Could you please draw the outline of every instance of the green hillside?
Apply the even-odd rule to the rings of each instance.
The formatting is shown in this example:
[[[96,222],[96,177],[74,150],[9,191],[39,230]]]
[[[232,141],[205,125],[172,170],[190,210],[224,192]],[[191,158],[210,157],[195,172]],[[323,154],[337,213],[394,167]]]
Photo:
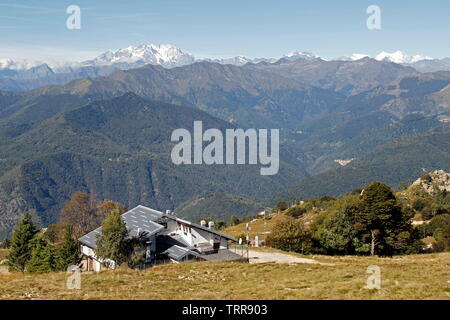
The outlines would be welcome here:
[[[262,209],[262,204],[258,202],[240,196],[223,193],[206,193],[197,196],[190,200],[180,205],[175,211],[178,216],[190,220],[197,220],[203,217],[210,217],[216,220],[224,220],[228,222],[230,217],[234,215],[239,218],[247,216],[254,215]]]
[[[169,139],[173,130],[179,128],[192,129],[194,120],[202,120],[204,128],[233,128],[232,125],[196,109],[146,100],[134,94],[127,94],[121,97],[92,103],[71,111],[65,112],[38,124],[27,128],[22,133],[0,142],[0,231],[9,230],[24,210],[35,210],[42,226],[55,222],[60,208],[73,192],[82,191],[98,194],[99,198],[119,201],[128,207],[143,204],[159,210],[172,209],[199,194],[207,192],[225,192],[255,199],[265,198],[275,190],[280,191],[307,176],[293,155],[285,154],[287,149],[281,150],[281,156],[292,162],[281,162],[279,174],[272,176],[260,176],[260,165],[173,165],[170,155],[173,144]]]
[[[402,138],[385,144],[375,149],[362,158],[354,161],[346,166],[324,172],[307,179],[296,186],[278,195],[271,200],[272,204],[281,199],[300,199],[327,195],[338,196],[359,188],[373,181],[381,181],[394,186],[418,177],[424,172],[436,170],[450,171],[450,125],[444,123],[442,126],[419,136]]]

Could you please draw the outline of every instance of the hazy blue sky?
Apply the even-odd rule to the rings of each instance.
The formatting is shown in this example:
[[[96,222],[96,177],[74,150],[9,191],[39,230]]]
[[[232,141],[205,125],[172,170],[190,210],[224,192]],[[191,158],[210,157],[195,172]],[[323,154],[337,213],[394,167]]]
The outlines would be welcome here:
[[[198,57],[227,57],[241,55],[252,57],[278,57],[291,50],[310,51],[328,59],[359,52],[374,55],[383,50],[388,51],[402,50],[410,54],[424,54],[434,57],[450,56],[450,0],[411,1],[401,0],[277,0],[168,0],[160,1],[66,0],[14,0],[0,1],[0,57],[71,60],[84,60],[104,51],[144,43],[170,43]],[[366,8],[373,4],[380,6],[382,17],[382,30],[368,30],[366,26]],[[66,25],[66,9],[71,3],[81,7],[81,30],[67,30]]]

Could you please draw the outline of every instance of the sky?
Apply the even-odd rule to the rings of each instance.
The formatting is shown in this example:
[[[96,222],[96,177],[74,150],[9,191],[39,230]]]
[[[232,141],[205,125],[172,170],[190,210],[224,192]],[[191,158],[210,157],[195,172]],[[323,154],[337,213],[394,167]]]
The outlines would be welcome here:
[[[168,43],[176,46],[198,58],[221,58],[242,55],[250,58],[261,57],[279,57],[292,50],[312,52],[327,59],[362,53],[374,56],[381,51],[393,52],[400,49],[411,55],[422,54],[436,58],[450,57],[450,0],[409,1],[403,0],[242,0],[166,0],[162,1],[146,0],[117,1],[113,0],[14,0],[0,1],[0,58],[43,60],[78,61],[90,59],[109,49],[117,49],[143,43],[163,44]],[[67,15],[66,10],[69,5],[78,5],[81,9],[81,30],[69,30],[66,26]],[[381,30],[368,30],[366,23],[368,16],[366,12],[368,5],[378,5],[381,10]]]

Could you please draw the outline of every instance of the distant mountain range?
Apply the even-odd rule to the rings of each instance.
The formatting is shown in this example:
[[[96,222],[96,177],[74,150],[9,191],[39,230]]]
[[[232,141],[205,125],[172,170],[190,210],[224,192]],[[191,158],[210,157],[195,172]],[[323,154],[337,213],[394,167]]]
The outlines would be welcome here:
[[[178,67],[201,61],[207,61],[225,64],[231,64],[240,66],[247,63],[270,62],[275,62],[281,59],[286,59],[290,60],[319,58],[320,57],[308,52],[292,51],[284,55],[280,58],[249,58],[242,56],[238,56],[230,58],[216,59],[197,59],[191,54],[182,51],[181,49],[169,44],[163,44],[159,45],[151,44],[143,44],[136,46],[131,46],[115,50],[109,50],[101,54],[93,59],[80,62],[54,62],[32,61],[26,60],[0,59],[0,70],[13,70],[17,71],[29,69],[43,65],[48,65],[55,73],[65,73],[81,67],[93,67],[119,65],[131,67],[136,67],[146,64],[159,65],[168,68]]]
[[[313,53],[296,50],[290,52],[278,58],[250,58],[243,56],[219,59],[199,59],[175,46],[168,44],[141,44],[137,46],[131,46],[115,50],[109,50],[101,54],[93,59],[80,62],[51,62],[23,60],[16,60],[9,58],[0,59],[0,70],[26,70],[44,64],[49,65],[54,71],[59,73],[67,71],[76,67],[95,66],[101,66],[119,64],[126,64],[134,66],[146,64],[160,65],[166,68],[171,68],[185,65],[204,60],[217,63],[238,65],[239,66],[249,63],[255,63],[264,62],[273,63],[283,59],[287,60],[308,59],[316,59],[321,57]],[[423,61],[436,60],[431,57],[420,54],[411,56],[401,51],[396,51],[392,53],[382,51],[373,58],[379,61],[387,61],[402,64],[411,64]],[[355,61],[370,56],[366,54],[354,54],[346,56],[331,60]]]
[[[118,70],[126,70],[139,67],[148,64],[161,66],[165,68],[172,68],[189,65],[198,62],[205,61],[222,64],[229,64],[239,66],[247,65],[272,64],[300,61],[304,62],[319,61],[338,64],[342,61],[358,61],[370,57],[365,54],[356,54],[327,61],[312,53],[299,51],[292,51],[279,58],[248,58],[244,56],[238,56],[230,58],[216,59],[198,59],[176,47],[168,44],[159,45],[149,44],[142,44],[136,47],[132,46],[116,50],[110,50],[105,52],[93,59],[80,62],[51,62],[4,59],[0,59],[0,90],[24,91],[51,84],[62,84],[75,79],[86,77],[95,77],[108,75]],[[413,68],[419,72],[450,71],[450,58],[436,59],[421,54],[412,56],[400,51],[389,53],[384,51],[374,57],[374,60],[382,62],[390,62]],[[313,72],[314,68],[308,71]]]
[[[326,89],[335,91],[345,95],[350,95],[360,93],[374,88],[382,84],[388,83],[403,76],[419,74],[414,68],[386,61],[379,61],[366,57],[359,60],[351,61],[326,61],[320,58],[310,59],[300,59],[292,60],[282,59],[274,63],[268,63],[248,64],[244,66],[249,69],[264,71],[277,74],[307,84]]]
[[[433,58],[420,54],[411,56],[401,51],[398,51],[391,53],[383,51],[374,57],[375,60],[392,62],[400,64],[409,64],[427,60],[433,60]],[[351,61],[359,60],[366,57],[371,57],[366,54],[354,54],[347,57],[343,57],[339,60],[353,60]]]
[[[167,69],[160,66],[148,65],[139,68],[116,72],[106,77],[90,78],[81,78],[62,85],[47,86],[24,93],[18,93],[9,97],[10,101],[15,103],[0,109],[0,122],[18,125],[43,118],[65,110],[73,102],[88,101],[112,98],[129,92],[133,92],[143,97],[166,102],[196,107],[226,121],[246,127],[286,127],[293,128],[302,122],[327,113],[343,100],[343,96],[330,90],[323,89],[304,84],[285,77],[257,70],[208,62],[198,62],[184,67]],[[54,101],[60,98],[64,101],[55,105],[50,110],[48,100]]]
[[[293,52],[279,59],[249,59],[238,57],[228,61],[200,61],[174,47],[148,45],[108,52],[81,65],[52,66],[44,64],[0,70],[0,87],[10,90],[0,90],[0,238],[8,233],[23,211],[28,209],[43,226],[55,221],[61,207],[74,191],[82,190],[129,205],[144,203],[160,209],[175,209],[192,219],[207,215],[225,220],[230,215],[242,216],[278,197],[283,199],[342,194],[374,180],[381,180],[394,185],[416,177],[422,170],[449,169],[450,71],[420,72],[414,66],[438,61],[413,57],[403,64],[388,61],[402,56],[361,57],[328,61],[309,53]],[[174,166],[170,160],[170,134],[176,127],[191,129],[194,120],[202,120],[205,127],[223,128],[279,128],[281,161],[279,175],[262,177],[257,166]],[[225,211],[212,214],[204,213],[215,204],[221,204]]]
[[[412,67],[420,72],[450,71],[450,58],[437,59],[427,56],[419,54],[411,56],[401,51],[396,51],[392,53],[385,52],[383,51],[374,57],[375,60],[380,61],[386,61],[404,65]],[[363,54],[354,54],[347,57],[343,57],[337,60],[357,61],[364,58],[369,57],[369,55]]]

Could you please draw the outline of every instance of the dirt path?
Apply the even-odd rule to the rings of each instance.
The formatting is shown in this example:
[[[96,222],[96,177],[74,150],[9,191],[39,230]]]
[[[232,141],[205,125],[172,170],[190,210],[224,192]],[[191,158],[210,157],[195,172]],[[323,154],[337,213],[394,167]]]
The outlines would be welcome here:
[[[315,260],[306,258],[297,257],[293,255],[280,253],[276,252],[266,252],[251,250],[249,250],[249,263],[266,263],[270,262],[279,263],[304,263],[313,264],[320,263]]]

